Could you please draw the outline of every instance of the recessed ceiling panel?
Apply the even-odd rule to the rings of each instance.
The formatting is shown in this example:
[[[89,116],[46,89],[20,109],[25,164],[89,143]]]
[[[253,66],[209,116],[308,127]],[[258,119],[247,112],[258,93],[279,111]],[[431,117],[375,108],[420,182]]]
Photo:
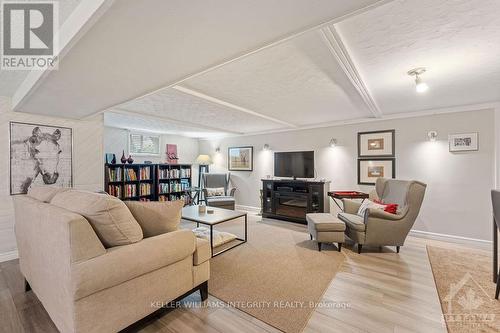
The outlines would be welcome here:
[[[432,0],[406,1],[393,1],[347,19],[335,25],[355,64],[381,110],[385,114],[470,104],[482,103],[500,100],[500,0],[456,0],[452,1]],[[425,94],[416,94],[414,81],[407,75],[407,71],[416,67],[426,67],[427,71],[421,78],[431,87]]]
[[[221,0],[217,1],[153,0],[144,1],[132,0],[112,1],[112,5],[68,51],[60,61],[59,69],[49,72],[30,87],[25,87],[26,93],[15,94],[14,110],[77,118],[110,108],[125,101],[142,96],[254,50],[295,33],[353,12],[378,1],[374,0],[272,0]]]
[[[225,131],[240,134],[259,131],[282,129],[284,125],[258,117],[224,106],[181,92],[171,88],[167,88],[153,94],[119,106],[120,109],[146,115],[170,119],[188,124]]]
[[[123,114],[111,111],[104,114],[104,126],[120,128],[138,131],[160,133],[181,135],[184,136],[199,138],[219,137],[229,134],[227,133],[218,131],[203,129],[196,127],[188,126],[175,122],[162,120],[155,118],[127,114]]]
[[[321,30],[316,30],[296,38],[189,80],[182,85],[190,88],[266,115],[302,126],[372,116],[359,94],[342,69],[339,63],[329,49]]]

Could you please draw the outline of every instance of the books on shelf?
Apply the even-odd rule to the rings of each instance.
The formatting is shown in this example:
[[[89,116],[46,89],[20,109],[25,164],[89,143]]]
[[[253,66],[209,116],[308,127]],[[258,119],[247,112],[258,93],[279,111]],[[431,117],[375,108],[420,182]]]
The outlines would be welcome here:
[[[147,183],[141,183],[140,186],[140,195],[143,196],[147,195],[151,195],[151,184]]]
[[[108,178],[110,182],[117,182],[121,181],[122,176],[121,175],[121,168],[107,168],[108,174]]]
[[[137,186],[134,184],[127,184],[129,185],[124,185],[124,196],[125,198],[136,197],[137,195]]]
[[[125,181],[137,181],[137,175],[134,169],[128,168],[124,169]]]
[[[182,179],[179,181],[174,181],[170,183],[170,192],[179,192],[184,191],[188,188],[190,187],[188,179]]]
[[[147,198],[140,198],[139,201],[144,202],[148,202],[152,200],[148,198]]]
[[[182,168],[182,167],[179,169],[160,169],[159,172],[159,177],[160,179],[189,178],[191,177],[191,168]]]
[[[169,201],[168,198],[168,196],[166,195],[159,195],[158,197],[158,201],[162,202]]]
[[[151,168],[149,167],[141,167],[139,170],[140,176],[140,180],[147,180],[151,179]]]
[[[122,190],[121,185],[108,185],[108,194],[109,194],[116,197],[121,198],[122,196]]]
[[[171,195],[170,198],[171,201],[178,200],[184,200],[185,204],[189,204],[189,196],[185,195],[180,195],[174,194],[176,195]]]
[[[167,183],[161,183],[159,184],[158,185],[158,193],[161,194],[169,193],[169,184]]]

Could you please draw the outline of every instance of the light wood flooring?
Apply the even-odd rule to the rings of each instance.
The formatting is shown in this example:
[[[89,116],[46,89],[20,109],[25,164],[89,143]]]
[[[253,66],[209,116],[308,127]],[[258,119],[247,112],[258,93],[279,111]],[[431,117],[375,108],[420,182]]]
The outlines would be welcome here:
[[[374,332],[378,333],[391,332],[447,332],[441,320],[442,313],[426,250],[426,244],[448,247],[464,247],[460,245],[413,237],[409,237],[399,255],[394,252],[394,248],[386,247],[380,253],[378,248],[367,248],[360,256],[354,251],[352,244],[347,244],[342,250],[346,260],[323,296],[322,303],[314,311],[306,327],[304,332]],[[160,332],[170,333],[209,332],[277,332],[279,331],[237,309],[228,307],[222,302],[211,296],[206,304],[200,304],[198,293],[184,299],[184,306],[166,313],[155,319],[140,325],[132,330],[145,333]],[[0,263],[0,332],[58,332],[44,309],[32,291],[24,293],[23,279],[20,273],[18,260]],[[337,251],[333,245],[325,245],[324,251]],[[304,237],[309,237],[304,228]]]

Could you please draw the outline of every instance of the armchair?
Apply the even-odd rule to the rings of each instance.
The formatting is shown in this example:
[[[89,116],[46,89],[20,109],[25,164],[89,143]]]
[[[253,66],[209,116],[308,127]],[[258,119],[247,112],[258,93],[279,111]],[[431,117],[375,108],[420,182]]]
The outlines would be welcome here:
[[[223,208],[233,210],[235,209],[235,200],[234,196],[236,188],[229,188],[230,180],[230,173],[207,173],[202,175],[203,177],[203,189],[202,189],[204,197],[208,206]],[[210,193],[209,189],[216,189],[218,188],[223,189],[222,195],[214,195]]]
[[[415,221],[418,215],[424,196],[426,188],[426,184],[416,181],[407,181],[381,178],[377,178],[374,197],[389,203],[394,203],[398,204],[398,211],[395,215],[384,211],[375,209],[367,209],[363,217],[356,215],[361,203],[345,199],[343,200],[344,206],[344,212],[338,214],[339,219],[346,223],[346,235],[358,244],[358,253],[361,253],[362,245],[383,246],[396,246],[398,253]]]

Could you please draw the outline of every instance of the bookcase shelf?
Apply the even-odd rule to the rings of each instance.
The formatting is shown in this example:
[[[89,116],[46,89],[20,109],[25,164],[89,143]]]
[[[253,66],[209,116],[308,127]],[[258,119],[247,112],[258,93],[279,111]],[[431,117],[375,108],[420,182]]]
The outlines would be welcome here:
[[[192,186],[191,169],[191,164],[105,164],[105,182],[104,187],[106,192],[123,200],[162,201],[167,201],[183,199],[188,204],[190,199],[185,190]]]

